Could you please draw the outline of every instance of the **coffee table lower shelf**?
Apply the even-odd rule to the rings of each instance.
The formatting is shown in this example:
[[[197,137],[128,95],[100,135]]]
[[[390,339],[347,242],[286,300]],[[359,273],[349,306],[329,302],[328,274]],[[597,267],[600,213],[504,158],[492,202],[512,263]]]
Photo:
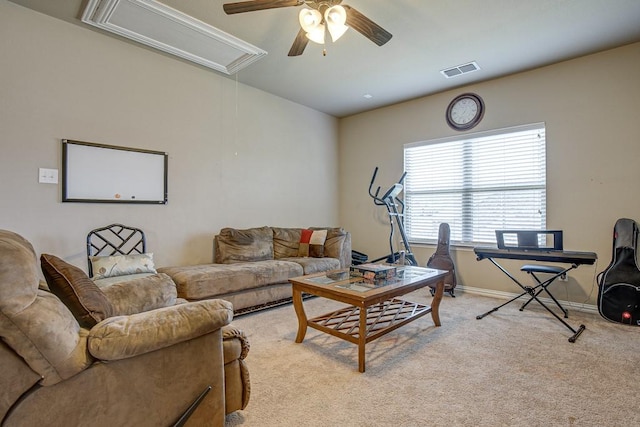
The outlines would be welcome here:
[[[368,307],[366,311],[366,322],[365,343],[370,342],[410,322],[431,312],[431,306],[398,299],[393,299]],[[307,326],[356,344],[360,344],[360,307],[349,306],[344,308],[307,320]]]
[[[433,311],[431,306],[394,298],[393,299],[372,305],[361,311],[361,307],[350,306],[307,320],[305,325],[320,331],[358,345],[358,363],[360,372],[365,372],[365,344],[370,342],[402,326],[431,312],[436,327],[441,325],[437,311]],[[301,329],[295,342],[302,342],[305,330]],[[440,297],[442,293],[442,284],[440,284]]]

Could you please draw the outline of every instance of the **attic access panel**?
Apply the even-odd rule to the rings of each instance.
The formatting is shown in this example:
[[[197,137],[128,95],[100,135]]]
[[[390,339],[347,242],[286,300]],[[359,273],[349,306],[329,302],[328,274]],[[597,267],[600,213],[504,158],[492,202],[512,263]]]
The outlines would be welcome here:
[[[166,204],[168,193],[168,154],[164,152],[107,145],[62,139],[62,202],[109,203]]]
[[[221,30],[154,0],[89,0],[81,19],[85,23],[177,56],[226,74],[233,74],[264,56],[267,52]]]

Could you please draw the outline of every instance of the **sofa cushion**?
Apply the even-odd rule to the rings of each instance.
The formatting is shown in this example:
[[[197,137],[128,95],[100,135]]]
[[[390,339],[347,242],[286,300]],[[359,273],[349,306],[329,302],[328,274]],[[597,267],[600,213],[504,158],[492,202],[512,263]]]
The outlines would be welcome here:
[[[104,294],[82,270],[66,262],[55,256],[47,254],[41,254],[41,261],[42,270],[50,290],[62,300],[83,327],[89,328],[112,315],[114,309]]]
[[[298,256],[302,257],[306,257],[310,256],[319,258],[324,256],[324,246],[327,235],[327,230],[319,230],[303,229],[301,232],[301,238],[298,252]]]
[[[277,259],[289,257],[297,257],[300,244],[302,228],[283,228],[273,227],[274,258]]]
[[[289,278],[303,275],[303,269],[300,264],[283,260],[271,260],[246,263],[226,264],[208,264],[191,266],[158,268],[158,271],[169,275],[176,284],[179,297],[189,300],[199,300],[229,294],[280,283],[287,283]]]
[[[215,236],[215,262],[227,264],[231,263],[248,262],[267,260],[272,260],[274,257],[273,234],[271,227],[264,226],[259,228],[243,229],[223,228],[218,235]]]
[[[177,293],[176,286],[168,275],[160,273],[140,277],[140,275],[124,276],[118,276],[121,278],[127,278],[131,277],[131,279],[122,281],[108,285],[100,286],[100,288],[112,305],[114,310],[112,315],[117,316],[127,315],[149,311],[156,309],[175,305],[177,302]],[[102,280],[109,280],[110,278]]]
[[[340,261],[335,258],[324,257],[320,258],[306,257],[293,257],[291,258],[284,258],[283,261],[287,261],[294,262],[298,264],[302,267],[304,275],[312,274],[327,271],[339,269],[341,268]]]
[[[147,273],[156,274],[153,258],[153,253],[142,253],[144,254],[122,255],[100,256],[93,256],[89,258],[92,265],[92,270],[94,275],[92,279],[102,279],[110,277],[114,277],[134,274]]]

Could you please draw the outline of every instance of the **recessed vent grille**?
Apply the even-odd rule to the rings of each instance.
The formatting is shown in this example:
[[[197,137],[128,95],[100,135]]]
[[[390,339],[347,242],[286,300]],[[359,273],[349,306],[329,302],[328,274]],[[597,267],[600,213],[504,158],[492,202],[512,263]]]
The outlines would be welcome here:
[[[440,71],[446,78],[450,78],[454,77],[479,70],[480,68],[475,61],[469,63],[446,69]]]

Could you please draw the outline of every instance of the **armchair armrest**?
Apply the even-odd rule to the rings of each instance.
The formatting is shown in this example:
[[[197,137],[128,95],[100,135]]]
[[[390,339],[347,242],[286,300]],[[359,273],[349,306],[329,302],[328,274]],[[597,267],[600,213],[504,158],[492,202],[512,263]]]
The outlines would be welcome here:
[[[100,286],[101,290],[112,305],[114,309],[114,315],[118,316],[129,315],[171,306],[176,305],[177,292],[176,285],[168,275],[162,273],[158,273],[130,280],[126,280],[108,285]]]
[[[250,345],[248,340],[244,331],[239,329],[233,325],[227,325],[222,328],[222,335],[223,341],[225,340],[238,339],[241,347],[239,359],[245,359],[250,349]]]
[[[233,316],[233,308],[230,302],[222,300],[207,300],[182,304],[127,316],[119,316],[106,319],[94,326],[89,333],[88,342],[88,350],[95,358],[105,361],[111,361],[125,359],[171,346],[215,331],[230,323]]]

